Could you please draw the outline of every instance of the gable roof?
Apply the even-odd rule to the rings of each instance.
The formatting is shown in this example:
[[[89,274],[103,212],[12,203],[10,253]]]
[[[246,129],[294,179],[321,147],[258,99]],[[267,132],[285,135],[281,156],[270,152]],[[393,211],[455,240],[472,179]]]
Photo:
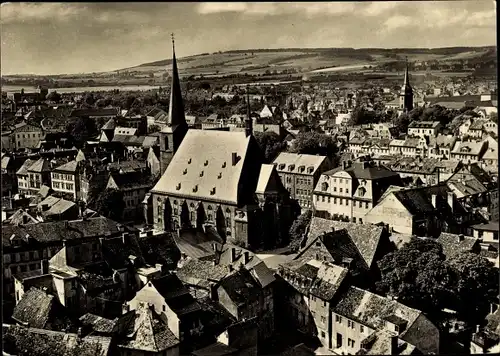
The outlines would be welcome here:
[[[163,298],[167,304],[172,310],[175,313],[179,316],[185,314],[198,311],[200,310],[200,306],[189,292],[180,279],[174,274],[170,274],[150,281],[152,284]]]
[[[384,229],[383,227],[374,225],[362,224],[358,224],[347,222],[342,222],[313,217],[310,224],[307,239],[308,244],[312,242],[318,236],[326,232],[331,232],[333,227],[336,230],[345,229],[368,267],[371,267],[374,261],[375,254],[380,242]]]
[[[237,306],[249,303],[250,301],[254,300],[259,297],[260,291],[260,287],[245,268],[241,268],[228,275],[220,281],[220,287],[218,288],[223,288],[225,290],[229,297]]]
[[[266,188],[267,188],[274,170],[275,169],[274,165],[268,164],[262,164],[261,168],[257,185],[256,192],[258,194],[263,194],[266,192]]]
[[[16,173],[18,175],[27,175],[28,173],[28,168],[29,168],[37,161],[30,159],[26,159],[22,166],[19,169]]]
[[[168,194],[191,197],[197,199],[217,200],[236,204],[238,200],[238,191],[243,165],[246,159],[251,136],[247,137],[241,132],[229,132],[210,130],[189,130],[163,175],[152,190],[153,193]],[[240,159],[233,163],[233,155]]]
[[[45,328],[53,328],[57,330],[61,330],[71,325],[71,322],[65,314],[63,308],[53,296],[39,289],[33,287],[23,295],[21,299],[15,307],[12,316],[18,322],[29,325],[31,327],[44,329]]]
[[[447,259],[451,258],[458,254],[462,252],[471,252],[474,246],[479,243],[478,240],[473,237],[467,236],[463,236],[454,234],[446,233],[441,233],[437,240],[441,244],[443,249],[443,253]]]
[[[43,158],[40,158],[27,169],[28,172],[33,172],[37,173],[48,172],[50,171],[50,165],[49,161]]]
[[[277,158],[273,162],[278,172],[302,173],[311,175],[315,173],[323,162],[329,159],[325,156],[303,154],[299,154],[286,152],[281,152]],[[299,168],[304,167],[304,169],[302,172]],[[313,168],[310,172],[309,168]]]
[[[394,315],[406,321],[407,323],[407,328],[402,334],[402,338],[404,338],[405,333],[422,313],[420,310],[414,309],[406,306],[394,300],[389,299],[351,285],[341,296],[338,303],[333,308],[334,312],[374,329],[380,329],[384,327],[386,318]]]
[[[79,164],[76,160],[72,160],[60,166],[57,167],[52,171],[57,172],[68,172],[72,173],[76,172],[79,166]]]
[[[135,317],[130,324],[125,338],[118,339],[118,347],[127,349],[138,350],[146,352],[153,352],[158,353],[169,349],[178,345],[179,341],[175,336],[168,326],[153,309],[153,308],[144,303],[139,303],[136,310],[132,311],[135,315]]]
[[[383,166],[374,166],[371,163],[363,164],[367,162],[353,162],[349,167],[344,169],[342,166],[336,168],[323,173],[325,175],[331,176],[339,172],[344,171],[348,173],[353,177],[357,179],[373,180],[386,178],[389,177],[394,177],[398,176],[398,173],[392,171]]]

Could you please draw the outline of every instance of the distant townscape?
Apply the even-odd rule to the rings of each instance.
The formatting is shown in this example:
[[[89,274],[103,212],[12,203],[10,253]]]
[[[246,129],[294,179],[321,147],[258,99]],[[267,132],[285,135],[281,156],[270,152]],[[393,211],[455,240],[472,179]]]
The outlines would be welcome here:
[[[287,82],[212,81],[208,78],[180,78],[174,47],[172,60],[161,64],[170,74],[160,78],[161,88],[140,91],[106,90],[59,92],[41,84],[37,90],[2,91],[2,155],[3,355],[149,355],[178,356],[483,354],[500,352],[498,164],[498,109],[496,79],[477,75],[413,77],[414,69],[428,65],[401,58],[392,79],[337,74],[340,79],[300,77]],[[464,63],[458,70],[496,67],[496,48],[494,64]]]

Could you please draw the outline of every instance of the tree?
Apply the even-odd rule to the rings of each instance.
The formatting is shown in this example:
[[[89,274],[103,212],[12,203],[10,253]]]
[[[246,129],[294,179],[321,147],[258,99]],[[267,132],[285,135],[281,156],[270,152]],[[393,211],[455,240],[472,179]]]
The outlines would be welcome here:
[[[98,197],[94,205],[94,209],[100,214],[113,220],[121,220],[121,219],[125,205],[123,199],[123,193],[117,190],[113,189],[105,189]]]
[[[302,247],[303,241],[305,237],[306,230],[310,223],[312,218],[312,210],[308,210],[300,215],[292,224],[289,231],[290,243],[289,247],[290,247],[292,251],[296,251]]]
[[[56,91],[52,91],[47,95],[46,100],[53,102],[60,102],[61,98],[61,95]]]
[[[332,136],[327,135],[315,132],[303,132],[299,133],[294,141],[290,151],[294,153],[316,155],[323,155],[329,157],[333,161],[336,159],[338,150],[335,142]]]
[[[489,310],[490,303],[497,299],[499,287],[498,269],[494,267],[493,263],[482,257],[470,252],[463,252],[454,256],[447,261],[454,278],[454,291],[458,302],[457,307],[459,313],[471,326],[475,325],[483,320]]]
[[[442,251],[442,247],[437,241],[414,238],[402,248],[383,257],[378,264],[381,274],[381,280],[375,284],[378,292],[392,296],[404,304],[430,313],[438,311],[448,304],[452,296],[452,279],[450,271],[445,262],[445,257]]]
[[[494,122],[498,123],[498,114],[496,112],[492,112],[490,115],[490,119]]]
[[[287,146],[285,142],[281,141],[279,135],[272,131],[268,131],[264,132],[255,132],[254,136],[261,149],[264,154],[266,164],[267,163],[271,163],[276,157],[279,153],[285,151]]]
[[[393,119],[391,120],[394,125],[397,129],[399,133],[406,133],[408,129],[408,127],[410,123],[410,118],[407,113],[403,113],[399,115],[395,112]]]
[[[66,130],[74,139],[78,147],[82,147],[87,140],[92,138],[96,136],[98,132],[96,125],[94,121],[87,117],[80,117],[75,120],[67,124]]]

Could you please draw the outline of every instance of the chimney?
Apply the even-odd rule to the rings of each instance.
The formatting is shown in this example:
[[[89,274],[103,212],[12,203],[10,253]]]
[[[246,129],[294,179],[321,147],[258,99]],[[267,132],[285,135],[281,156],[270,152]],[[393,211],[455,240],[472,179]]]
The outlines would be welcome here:
[[[228,271],[231,272],[233,271],[233,266],[232,265],[228,265]]]
[[[476,333],[479,333],[480,331],[480,325],[476,325]]]
[[[437,196],[436,194],[432,194],[431,198],[432,200],[432,206],[437,209]]]
[[[452,212],[454,212],[454,197],[453,192],[448,192],[447,195],[447,199],[448,205],[449,205]]]
[[[212,248],[214,252],[217,252],[217,244],[216,243],[212,243]]]
[[[43,259],[41,262],[41,274],[44,275],[49,273],[49,261],[47,259]]]
[[[348,163],[346,161],[342,161],[342,169],[344,170],[348,167]]]
[[[250,259],[250,253],[247,251],[245,251],[244,254],[244,264],[247,265],[245,264],[249,263]]]
[[[459,234],[457,238],[457,242],[461,242],[464,241],[464,236],[463,234]]]
[[[397,355],[398,353],[398,341],[399,337],[397,335],[393,335],[392,337],[391,335],[391,350],[390,354],[393,355]]]
[[[79,327],[77,331],[77,334],[79,338],[82,338],[83,336],[83,328],[81,327]]]
[[[232,247],[231,250],[231,258],[230,262],[233,263],[236,261],[236,248]]]
[[[215,284],[212,284],[209,286],[210,290],[210,299],[216,301],[218,300],[217,287]]]
[[[114,161],[114,155],[112,152],[111,155],[110,159],[113,164]]]
[[[235,166],[237,164],[238,160],[238,156],[236,152],[232,152],[232,165]]]

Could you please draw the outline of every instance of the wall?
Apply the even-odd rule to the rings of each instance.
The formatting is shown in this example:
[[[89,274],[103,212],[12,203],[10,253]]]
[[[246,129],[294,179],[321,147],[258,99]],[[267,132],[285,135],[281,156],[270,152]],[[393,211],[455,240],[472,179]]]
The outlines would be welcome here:
[[[323,346],[324,347],[329,348],[331,344],[330,342],[331,338],[331,318],[329,309],[330,307],[330,303],[319,298],[315,296],[311,295],[310,300],[309,306],[316,328],[318,337]]]
[[[372,334],[374,330],[366,326],[349,319],[333,312],[331,313],[332,327],[332,337],[331,342],[333,350],[338,353],[342,352],[349,354],[354,354],[360,350],[360,346],[362,341],[371,334]],[[337,334],[342,335],[342,343],[341,347],[338,347],[337,340]],[[354,346],[349,346],[349,339],[354,340]]]
[[[413,217],[392,193],[391,193],[365,215],[366,223],[375,224],[381,222],[388,223],[391,228],[396,232],[403,234],[407,234],[411,235],[413,232]]]
[[[234,317],[238,320],[240,319],[241,315],[239,315],[239,312],[237,307],[230,298],[226,291],[221,287],[220,286],[217,290],[218,299],[220,304]]]

